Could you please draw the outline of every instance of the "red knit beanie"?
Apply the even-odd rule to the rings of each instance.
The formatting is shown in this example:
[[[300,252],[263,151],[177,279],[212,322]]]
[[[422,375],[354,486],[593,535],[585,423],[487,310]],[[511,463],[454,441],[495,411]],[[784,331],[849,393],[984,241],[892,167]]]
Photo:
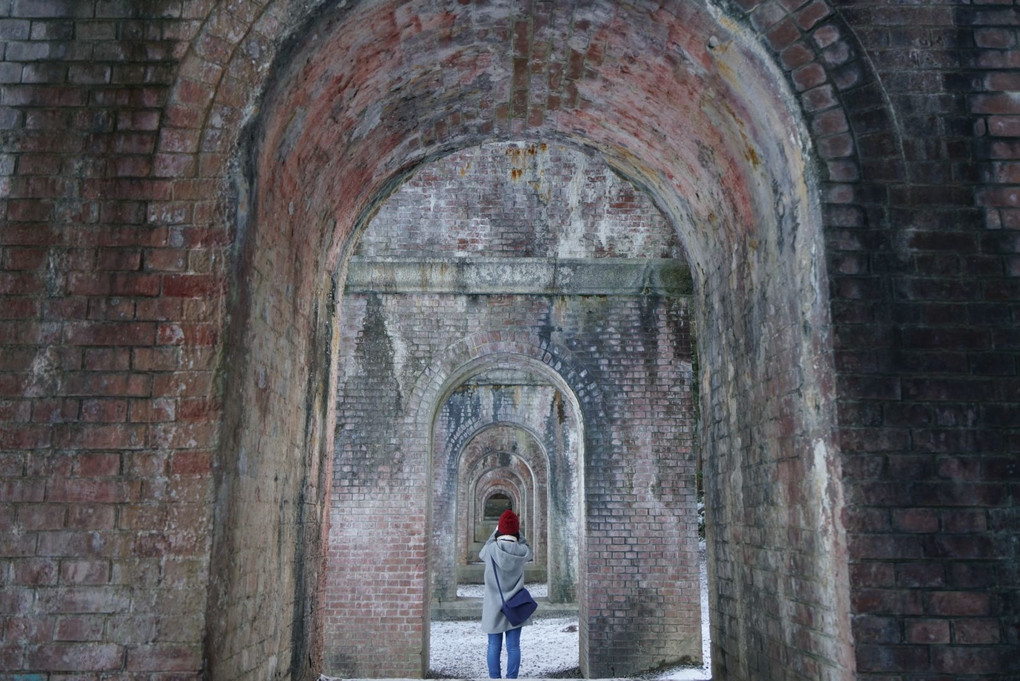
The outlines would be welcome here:
[[[508,509],[503,512],[500,517],[498,522],[497,533],[500,535],[517,535],[519,531],[519,523],[518,516],[512,511]]]

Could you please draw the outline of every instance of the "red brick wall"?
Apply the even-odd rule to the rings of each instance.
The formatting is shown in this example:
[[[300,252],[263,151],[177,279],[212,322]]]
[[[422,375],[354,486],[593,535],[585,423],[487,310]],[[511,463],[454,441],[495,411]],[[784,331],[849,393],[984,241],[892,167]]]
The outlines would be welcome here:
[[[159,12],[108,3],[41,1],[6,3],[0,10],[0,323],[0,619],[0,667],[8,674],[56,674],[144,676],[163,672],[196,679],[202,666],[213,496],[211,473],[220,408],[213,369],[222,337],[226,224],[210,219],[215,197],[203,189],[193,157],[161,153],[172,137],[166,112],[178,60],[208,9],[203,3],[165,3]]]
[[[628,5],[537,4],[529,16],[461,6],[359,9],[356,32],[339,25],[352,14],[278,2],[20,0],[0,6],[0,297],[0,608],[3,667],[31,673],[197,674],[204,663],[210,677],[314,673],[318,563],[331,413],[329,361],[330,276],[358,216],[422,159],[491,138],[574,139],[596,150],[649,191],[682,233],[697,281],[706,439],[748,463],[717,468],[708,479],[717,675],[795,678],[820,661],[840,677],[921,679],[939,675],[1002,678],[1016,654],[1016,366],[1016,7],[1000,2],[733,0],[726,26],[712,22],[696,2],[668,4],[652,17]],[[738,524],[742,500],[724,480],[769,481],[779,463],[759,467],[753,448],[792,427],[797,436],[779,458],[796,463],[783,478],[796,483],[817,461],[829,482],[798,503],[757,511]],[[758,604],[742,596],[759,575],[794,574],[853,598],[851,607],[804,607],[799,585]],[[848,551],[840,553],[840,534],[789,532],[825,526],[799,520],[819,496],[838,505],[846,494]],[[734,377],[766,378],[759,366],[812,368],[832,342],[836,372],[746,389]],[[838,429],[830,439],[797,423],[813,414],[815,396],[838,407]],[[792,260],[755,260],[756,249],[780,236],[801,251]],[[759,550],[744,558],[749,529],[761,526],[789,564]],[[748,290],[771,284],[756,316]],[[805,301],[815,305],[809,314],[774,316]],[[791,91],[794,115],[783,115],[784,87]],[[790,634],[765,637],[780,622]]]
[[[1014,593],[1018,582],[1008,525],[1016,526],[1016,508],[1008,490],[1016,486],[1016,422],[1016,369],[1016,268],[1015,176],[1008,171],[1017,152],[1008,123],[1017,111],[1016,98],[1002,93],[1016,86],[1016,7],[995,3],[917,3],[898,7],[881,3],[861,3],[844,11],[847,25],[831,48],[872,60],[886,105],[879,107],[866,96],[879,93],[878,84],[845,94],[862,165],[835,217],[830,249],[841,396],[842,446],[848,485],[851,573],[857,665],[860,678],[1008,678],[1014,671],[1018,634]]]

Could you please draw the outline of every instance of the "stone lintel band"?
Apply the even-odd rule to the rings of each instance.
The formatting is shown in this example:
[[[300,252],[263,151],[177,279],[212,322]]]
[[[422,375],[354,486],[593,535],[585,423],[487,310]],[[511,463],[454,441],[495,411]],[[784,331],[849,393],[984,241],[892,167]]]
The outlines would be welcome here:
[[[684,297],[692,294],[693,286],[689,268],[681,261],[670,259],[622,259],[614,258],[592,259],[507,258],[422,260],[366,259],[354,257],[349,264],[345,292],[350,293],[386,293],[390,294],[435,293],[471,295],[505,295],[510,294],[572,296],[578,295],[623,296],[658,295],[669,297]]]

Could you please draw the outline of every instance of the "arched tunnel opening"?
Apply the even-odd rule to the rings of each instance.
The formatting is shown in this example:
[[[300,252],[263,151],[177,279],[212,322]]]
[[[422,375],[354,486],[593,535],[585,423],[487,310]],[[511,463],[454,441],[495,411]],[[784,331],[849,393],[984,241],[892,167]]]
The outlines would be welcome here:
[[[878,0],[77,0],[8,0],[0,19],[0,498],[0,658],[7,673],[29,681],[77,678],[234,679],[403,678],[435,674],[442,612],[461,606],[496,506],[517,508],[537,551],[528,584],[545,587],[543,612],[573,607],[572,669],[587,677],[638,675],[691,651],[691,509],[704,491],[706,600],[701,619],[714,681],[1012,679],[1020,633],[1016,523],[1020,211],[1015,1],[882,2]],[[384,219],[403,226],[374,239]]]
[[[663,453],[677,435],[655,391],[691,390],[691,370],[669,364],[672,339],[696,327],[705,493],[710,522],[707,541],[713,677],[742,678],[773,663],[772,654],[841,676],[852,668],[839,461],[833,437],[832,366],[818,193],[810,168],[810,144],[781,78],[754,39],[697,2],[651,12],[629,4],[557,5],[558,20],[534,24],[530,16],[463,5],[438,14],[416,2],[395,13],[371,3],[332,7],[307,27],[279,64],[253,131],[239,191],[251,204],[239,213],[238,324],[245,347],[234,372],[241,404],[259,404],[257,413],[226,404],[223,451],[244,451],[249,472],[255,462],[273,462],[284,441],[302,444],[268,489],[241,474],[221,490],[223,514],[243,514],[251,499],[279,504],[278,543],[299,549],[281,577],[293,617],[270,637],[294,639],[291,661],[343,676],[415,676],[428,671],[428,612],[433,599],[437,411],[446,397],[490,358],[517,357],[555,382],[583,425],[576,536],[579,669],[588,678],[636,673],[699,647],[680,629],[697,619],[697,598],[682,587],[697,565],[694,456]],[[356,251],[371,239],[370,223],[413,178],[427,178],[438,160],[488,144],[519,145],[510,157],[545,147],[578,149],[650,199],[680,250],[634,261],[609,249],[595,259],[613,271],[609,285],[569,247],[549,257],[516,234],[490,261],[417,262],[418,246],[374,265],[378,277],[360,291],[349,283],[368,272]],[[213,566],[224,575],[212,587],[208,647],[230,660],[240,644],[229,627],[257,587],[235,566],[260,563],[265,538],[250,538],[245,525],[226,525],[213,540]],[[625,568],[642,549],[634,531],[662,532],[679,529],[683,538],[650,576]],[[393,426],[364,441],[348,431],[358,395],[379,400],[372,414]],[[531,322],[496,329],[475,327],[483,296],[506,321],[518,314]],[[387,347],[342,333],[341,316],[356,316],[392,343]],[[393,341],[395,322],[413,319],[432,360],[421,364],[420,346]],[[466,213],[455,230],[456,247],[471,250],[485,226]],[[572,343],[566,328],[583,329],[616,358],[600,363],[589,346]],[[260,373],[289,377],[272,395],[247,379]],[[462,324],[459,340],[439,344],[436,322]],[[790,627],[816,632],[805,647],[776,632]],[[527,68],[553,80],[532,101]],[[592,233],[619,246],[631,229],[617,226]],[[501,195],[479,194],[465,206],[486,207]],[[510,182],[541,169],[524,165],[508,174]],[[662,613],[669,611],[677,628],[663,636]],[[556,53],[537,60],[530,49],[540,43]],[[691,297],[689,306],[670,292],[679,285]],[[352,602],[345,588],[351,582],[363,586]],[[409,36],[415,50],[389,49]],[[636,331],[648,334],[648,346],[632,340]],[[519,297],[542,299],[530,309]]]
[[[623,572],[622,560],[641,573],[642,587],[667,604],[660,612],[656,663],[700,663],[703,649],[695,528],[694,388],[691,372],[690,277],[683,250],[669,224],[648,197],[591,154],[569,145],[521,142],[488,144],[457,152],[423,167],[378,207],[353,254],[347,278],[340,322],[341,379],[338,394],[337,465],[399,436],[401,387],[409,382],[408,366],[427,370],[448,347],[482,335],[519,337],[551,354],[557,344],[594,374],[601,364],[622,366],[597,378],[601,391],[616,390],[618,403],[606,419],[628,432],[627,443],[590,454],[596,462],[616,456],[626,468],[653,468],[654,485],[636,518],[628,508],[607,528],[603,570]],[[536,363],[532,357],[500,348],[472,358],[470,368],[454,367],[455,380],[440,393],[432,428],[431,550],[426,578],[431,588],[430,615],[434,622],[471,621],[477,626],[481,606],[477,590],[483,571],[477,554],[503,508],[515,508],[536,555],[525,576],[542,603],[535,619],[565,621],[560,628],[577,633],[578,598],[579,550],[582,542],[584,444],[586,440],[576,377],[565,378],[556,362]],[[332,502],[337,508],[355,505],[339,485]],[[577,635],[568,667],[537,674],[578,670]],[[485,675],[481,657],[474,655],[477,669],[460,668],[461,676]],[[524,657],[524,670],[542,661],[543,651]],[[330,564],[329,574],[343,575],[344,564]],[[443,674],[430,655],[429,674]]]

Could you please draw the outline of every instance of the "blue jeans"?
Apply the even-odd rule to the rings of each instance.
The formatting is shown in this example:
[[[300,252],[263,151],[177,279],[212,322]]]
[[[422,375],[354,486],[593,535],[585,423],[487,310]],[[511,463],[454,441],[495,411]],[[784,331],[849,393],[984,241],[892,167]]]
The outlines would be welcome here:
[[[521,626],[505,632],[507,653],[507,671],[506,678],[517,678],[521,659],[520,644]],[[490,678],[501,678],[501,652],[503,645],[503,633],[488,634],[487,664]]]

